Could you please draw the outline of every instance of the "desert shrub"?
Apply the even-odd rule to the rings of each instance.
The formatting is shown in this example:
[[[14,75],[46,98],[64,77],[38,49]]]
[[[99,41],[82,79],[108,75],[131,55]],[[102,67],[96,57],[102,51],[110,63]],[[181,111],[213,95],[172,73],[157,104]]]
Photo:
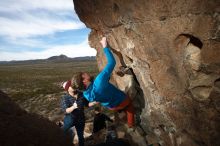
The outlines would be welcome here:
[[[54,110],[60,107],[60,98],[63,93],[63,89],[59,86],[62,81],[70,80],[74,73],[81,72],[88,72],[92,74],[92,75],[96,75],[98,72],[96,61],[85,61],[53,62],[30,63],[32,62],[0,64],[0,89],[5,92],[17,103],[23,108],[30,112],[34,112],[39,114],[46,113],[43,116],[47,117],[49,113],[53,113],[53,109]],[[41,109],[41,111],[38,110]]]

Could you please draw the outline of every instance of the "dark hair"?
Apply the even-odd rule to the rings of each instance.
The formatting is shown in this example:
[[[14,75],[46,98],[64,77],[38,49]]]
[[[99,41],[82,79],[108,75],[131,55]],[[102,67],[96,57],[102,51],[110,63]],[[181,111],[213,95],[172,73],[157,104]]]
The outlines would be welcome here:
[[[97,105],[94,109],[94,111],[100,112],[101,110],[102,109],[98,106]]]
[[[83,95],[83,91],[78,89],[75,89],[73,93],[74,93],[75,96],[77,94],[81,96]]]
[[[73,76],[71,80],[71,86],[73,89],[82,90],[84,89],[82,75],[81,71],[80,73],[78,73],[74,75]]]
[[[94,80],[94,76],[90,76],[90,81],[93,82]]]

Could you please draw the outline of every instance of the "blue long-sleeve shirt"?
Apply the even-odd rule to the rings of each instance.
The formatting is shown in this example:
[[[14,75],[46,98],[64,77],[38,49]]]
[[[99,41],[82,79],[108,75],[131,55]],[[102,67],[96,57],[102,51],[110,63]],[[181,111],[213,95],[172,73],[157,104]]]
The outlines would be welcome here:
[[[83,93],[84,97],[90,102],[97,101],[95,102],[99,102],[104,106],[110,108],[116,107],[117,106],[126,98],[126,94],[117,88],[109,82],[110,77],[113,70],[115,66],[116,62],[114,57],[109,48],[104,48],[104,52],[107,59],[107,64],[104,69],[100,72],[94,81],[88,87]]]

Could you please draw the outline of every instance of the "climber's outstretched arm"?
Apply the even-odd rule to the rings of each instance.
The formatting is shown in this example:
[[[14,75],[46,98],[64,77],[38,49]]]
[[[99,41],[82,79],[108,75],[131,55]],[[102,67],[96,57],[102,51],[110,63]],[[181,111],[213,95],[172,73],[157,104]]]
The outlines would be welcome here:
[[[106,37],[103,37],[101,41],[100,42],[102,45],[104,52],[105,55],[107,59],[107,63],[103,70],[99,73],[95,80],[94,84],[98,86],[98,87],[102,87],[104,88],[107,83],[108,83],[112,72],[116,64],[115,58],[114,57],[111,51],[107,46],[107,42]]]

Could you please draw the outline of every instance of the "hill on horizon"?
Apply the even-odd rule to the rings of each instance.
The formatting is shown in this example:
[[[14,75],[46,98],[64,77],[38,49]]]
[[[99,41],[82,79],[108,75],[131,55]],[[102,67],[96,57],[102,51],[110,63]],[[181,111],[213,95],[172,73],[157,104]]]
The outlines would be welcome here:
[[[55,62],[59,62],[74,61],[92,61],[96,60],[96,57],[94,56],[90,56],[76,57],[72,58],[62,54],[57,56],[52,56],[46,59],[41,59],[21,60],[4,61],[0,61],[0,64],[9,64],[13,63],[11,64],[16,63],[40,63]]]

